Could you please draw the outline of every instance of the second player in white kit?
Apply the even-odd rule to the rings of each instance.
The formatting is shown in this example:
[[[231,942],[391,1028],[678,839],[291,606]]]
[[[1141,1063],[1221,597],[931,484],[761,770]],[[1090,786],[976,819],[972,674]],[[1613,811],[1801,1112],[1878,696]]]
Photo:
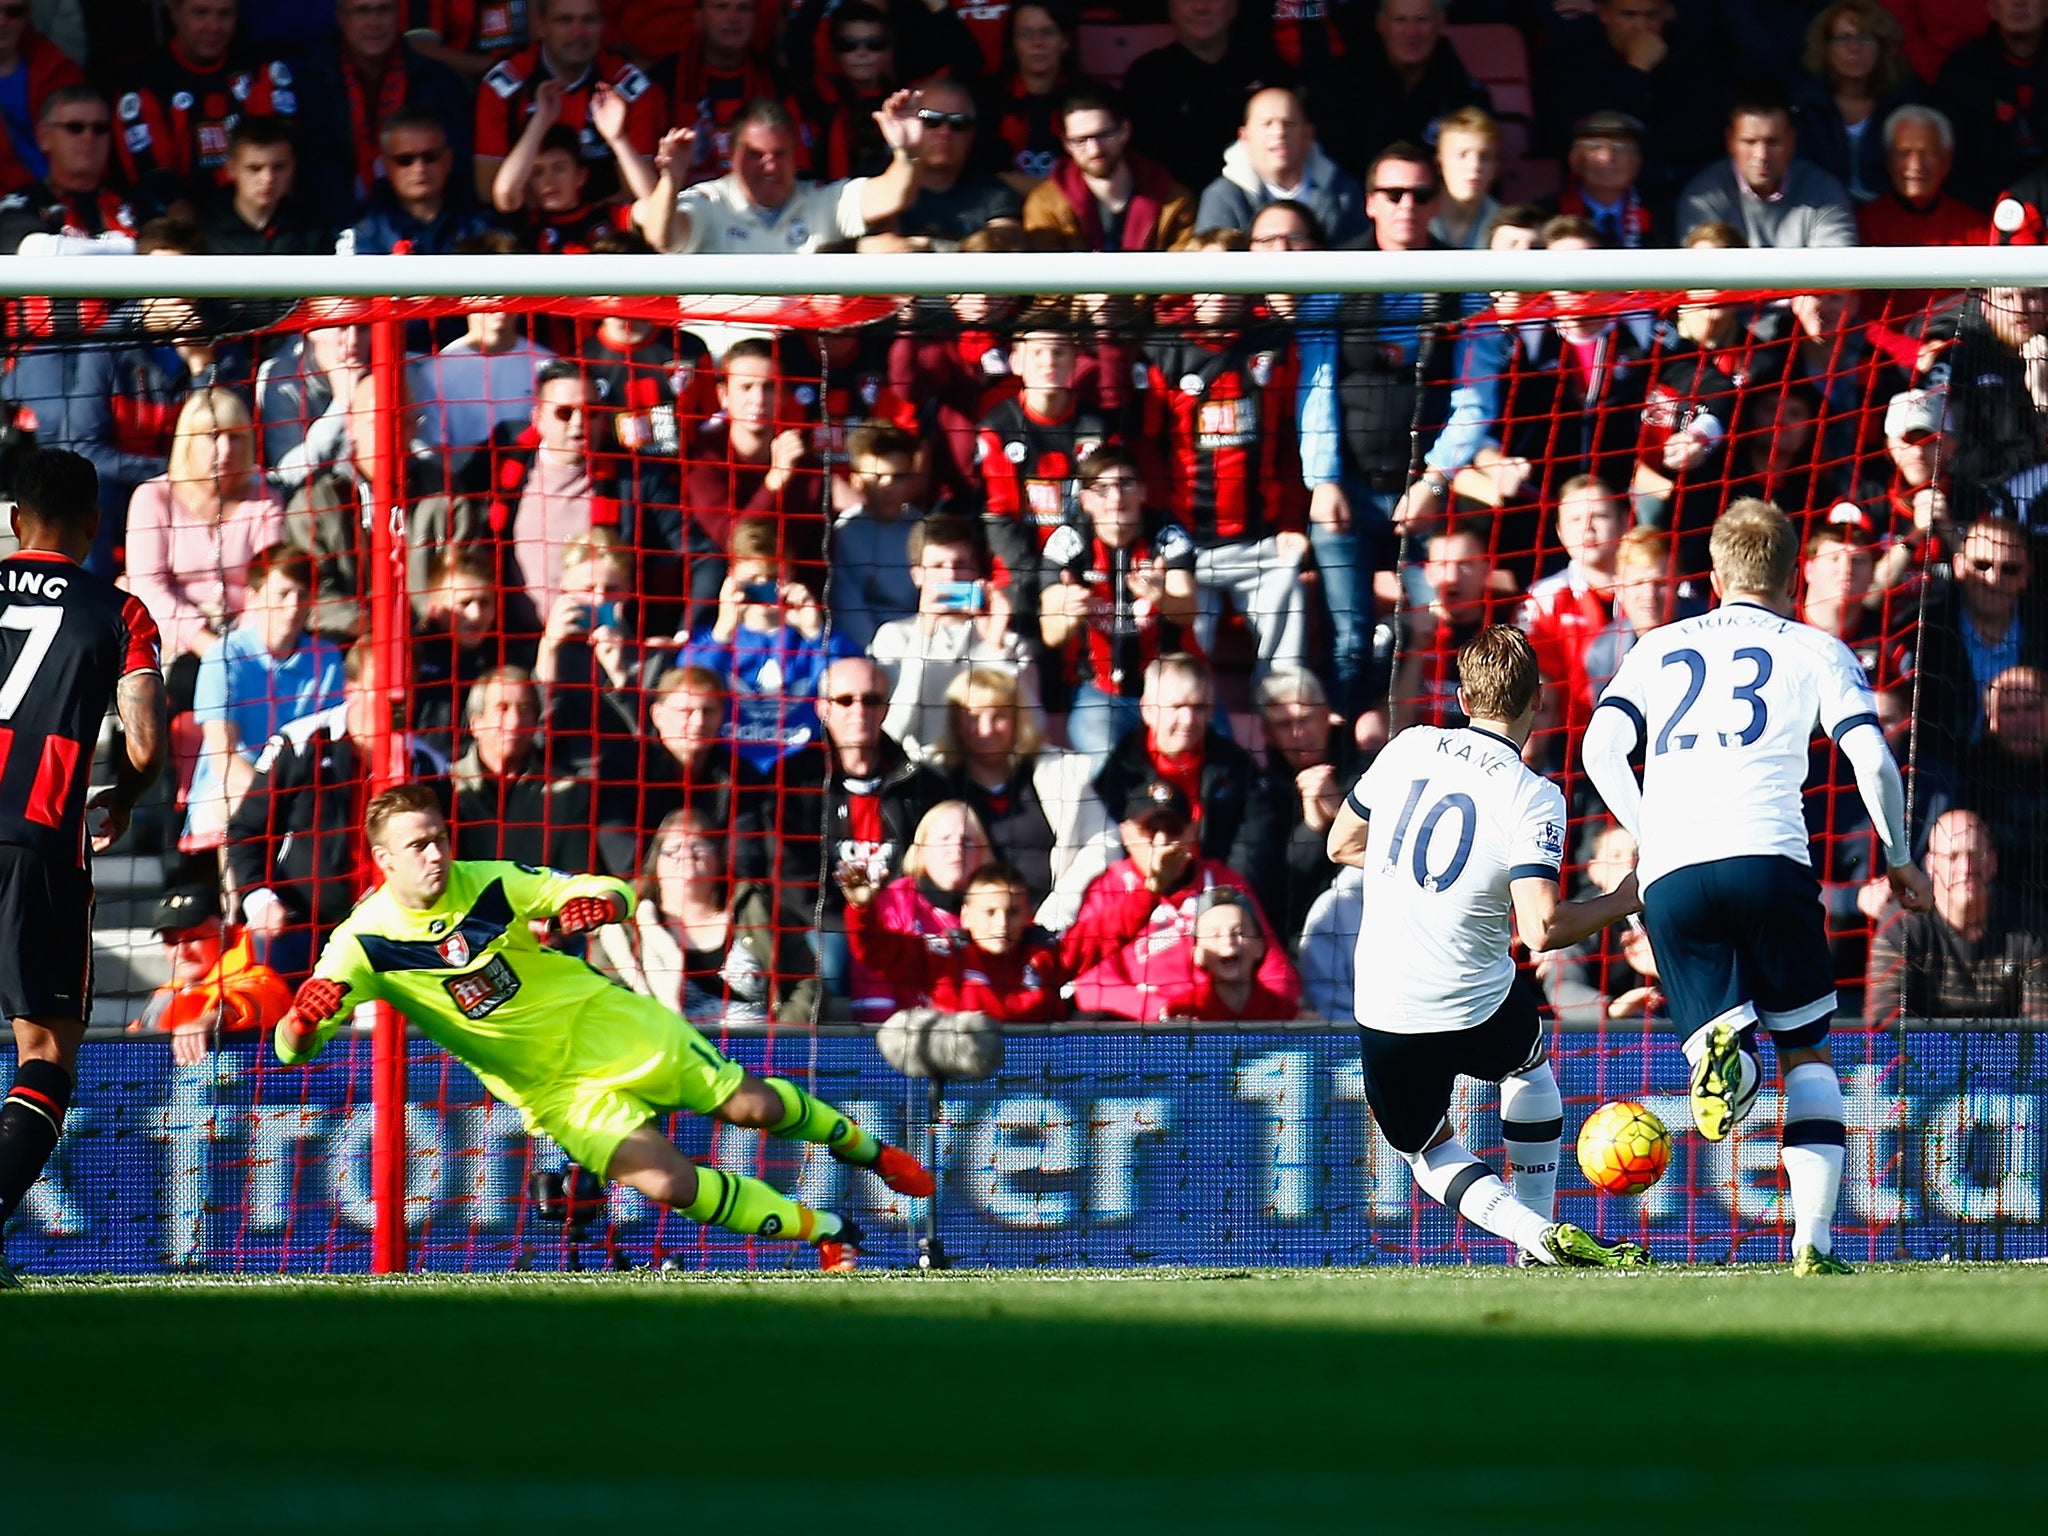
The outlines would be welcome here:
[[[1918,911],[1930,899],[1926,879],[1912,863],[1904,827],[1904,790],[1860,663],[1837,638],[1795,620],[1790,588],[1798,556],[1797,534],[1777,507],[1751,499],[1737,503],[1716,523],[1710,542],[1716,610],[1653,630],[1639,639],[1602,695],[1585,737],[1585,769],[1616,819],[1637,837],[1645,921],[1662,988],[1691,1064],[1694,1120],[1703,1137],[1720,1140],[1751,1106],[1761,1075],[1753,1044],[1759,1027],[1772,1035],[1785,1082],[1782,1158],[1795,1215],[1795,1272],[1840,1273],[1830,1235],[1843,1164],[1842,1094],[1825,1043],[1837,999],[1819,886],[1811,866],[1801,799],[1816,726],[1850,759],[1862,798],[1884,844],[1891,882],[1903,905]],[[1640,747],[1644,755],[1640,786],[1629,759]]]

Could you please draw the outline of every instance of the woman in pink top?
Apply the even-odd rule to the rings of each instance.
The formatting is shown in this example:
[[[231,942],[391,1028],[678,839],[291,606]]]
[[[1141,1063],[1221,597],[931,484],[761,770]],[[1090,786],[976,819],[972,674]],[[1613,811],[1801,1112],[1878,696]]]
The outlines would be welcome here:
[[[246,569],[252,554],[284,538],[284,510],[257,466],[256,437],[249,407],[232,390],[210,386],[193,391],[180,410],[166,474],[138,485],[130,502],[126,551],[127,585],[147,606],[162,632],[165,666],[174,712],[190,709],[200,659],[235,622],[246,600]]]

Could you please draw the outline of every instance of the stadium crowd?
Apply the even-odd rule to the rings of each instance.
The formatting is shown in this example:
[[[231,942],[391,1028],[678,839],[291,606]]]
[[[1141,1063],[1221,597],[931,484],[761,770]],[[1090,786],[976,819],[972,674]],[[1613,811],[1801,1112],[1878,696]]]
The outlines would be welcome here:
[[[2048,646],[2033,508],[2048,477],[2048,295],[1967,294],[1192,296],[1024,303],[964,293],[842,330],[673,325],[622,301],[410,321],[403,369],[372,370],[368,327],[351,322],[247,334],[205,303],[11,304],[4,394],[14,436],[85,452],[101,471],[104,524],[92,561],[143,597],[163,629],[181,756],[164,937],[194,976],[224,952],[296,980],[367,881],[360,811],[372,775],[433,778],[451,809],[458,856],[606,870],[640,882],[636,939],[591,956],[698,1020],[879,1018],[925,999],[1012,1019],[1349,1017],[1362,884],[1322,852],[1342,795],[1392,731],[1458,719],[1455,652],[1485,622],[1512,617],[1532,634],[1551,687],[1527,758],[1566,787],[1577,878],[1610,889],[1633,862],[1574,757],[1594,700],[1637,634],[1707,605],[1705,536],[1732,500],[1767,498],[1804,526],[1803,615],[1859,652],[1903,763],[1938,900],[1931,914],[1887,911],[1876,841],[1844,767],[1817,743],[1808,803],[1840,976],[1869,1012],[2046,1017]],[[2048,7],[2035,0],[1352,0],[1179,0],[1098,7],[950,0],[265,0],[0,0],[0,249],[28,254],[682,252],[1379,249],[1949,245],[2048,238]],[[1616,931],[1537,966],[1558,1011],[1655,1012],[1656,962],[1639,933]],[[368,519],[384,486],[401,501],[414,627],[407,679],[380,678],[364,636]],[[1521,63],[1512,101],[1496,100],[1467,59],[1508,36]],[[1103,39],[1156,38],[1111,84],[1086,72]]]

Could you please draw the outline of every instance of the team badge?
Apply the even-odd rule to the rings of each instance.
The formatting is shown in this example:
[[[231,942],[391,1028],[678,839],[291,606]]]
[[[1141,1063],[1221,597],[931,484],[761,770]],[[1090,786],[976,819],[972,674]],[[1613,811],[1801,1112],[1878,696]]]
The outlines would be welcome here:
[[[473,957],[466,937],[459,931],[450,936],[438,946],[438,951],[451,967],[460,968],[466,966]]]
[[[1274,356],[1269,352],[1262,352],[1255,355],[1250,359],[1249,368],[1252,379],[1259,387],[1266,387],[1270,382],[1273,374]]]
[[[1204,393],[1206,386],[1204,381],[1198,374],[1190,373],[1182,376],[1179,385],[1181,392],[1190,396],[1198,396]]]
[[[1026,446],[1022,441],[1012,440],[1004,444],[1003,451],[1007,460],[1014,464],[1021,464],[1025,459],[1027,452]]]
[[[117,109],[120,117],[124,122],[135,122],[141,117],[141,101],[138,93],[128,92],[120,98]]]
[[[178,112],[188,112],[194,107],[194,97],[190,92],[180,91],[173,95],[171,102],[172,107]]]
[[[798,404],[807,407],[815,403],[818,397],[818,392],[815,387],[808,385],[798,385],[793,392],[794,397]]]

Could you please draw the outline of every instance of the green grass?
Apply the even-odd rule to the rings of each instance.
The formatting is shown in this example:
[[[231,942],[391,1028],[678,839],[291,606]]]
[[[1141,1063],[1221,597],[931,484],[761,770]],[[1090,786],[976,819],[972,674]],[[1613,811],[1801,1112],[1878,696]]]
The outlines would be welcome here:
[[[1706,1269],[1627,1275],[1482,1270],[701,1280],[633,1278],[118,1284],[44,1282],[0,1300],[0,1377],[9,1385],[2,1522],[9,1532],[818,1532],[1116,1532],[1961,1530],[1970,1518],[2015,1516],[2030,1529],[2048,1506],[2048,1267],[1924,1266],[1801,1283],[1780,1272]]]

